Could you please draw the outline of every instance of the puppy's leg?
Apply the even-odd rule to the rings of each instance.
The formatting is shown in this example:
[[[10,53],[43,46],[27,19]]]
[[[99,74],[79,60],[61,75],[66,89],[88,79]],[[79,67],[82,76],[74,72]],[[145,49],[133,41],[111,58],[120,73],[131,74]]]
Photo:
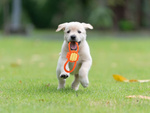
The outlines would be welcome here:
[[[60,70],[58,68],[56,72],[57,74],[58,84],[58,88],[56,89],[61,89],[65,87],[65,85],[66,79],[60,78]]]
[[[79,71],[79,77],[80,83],[81,83],[83,87],[87,87],[89,83],[88,77],[88,73],[90,69],[92,62],[90,61],[85,61],[87,62],[83,62]]]
[[[60,73],[61,71],[60,76],[60,78],[66,79],[67,78],[71,75],[65,71],[64,68],[64,64],[66,63],[67,59],[65,58],[60,58],[60,65],[59,63],[60,67]],[[67,63],[66,68],[68,71],[69,69],[69,67]]]
[[[69,78],[69,74],[64,71],[64,65],[67,59],[64,59],[60,57],[58,61],[57,68],[57,72],[56,70],[58,80],[59,82],[58,89],[64,88],[65,86],[65,81],[67,80],[65,80],[68,76]],[[67,63],[66,69],[70,70],[69,69],[68,64]]]
[[[72,90],[73,88],[76,92],[78,90],[79,86],[79,81],[80,83],[79,79],[79,75],[77,74],[74,75],[75,78],[72,84]]]

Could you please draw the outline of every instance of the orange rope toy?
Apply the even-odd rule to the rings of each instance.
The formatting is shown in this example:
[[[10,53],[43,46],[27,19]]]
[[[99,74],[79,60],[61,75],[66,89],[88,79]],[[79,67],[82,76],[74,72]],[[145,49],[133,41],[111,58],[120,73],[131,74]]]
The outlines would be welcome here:
[[[69,51],[66,56],[67,60],[68,59],[64,65],[64,70],[68,73],[70,73],[75,69],[77,61],[78,61],[79,55],[78,56],[79,47],[77,42],[75,42],[77,46],[77,51],[73,50],[70,49],[70,45],[71,43],[70,41],[68,45]],[[73,66],[72,70],[68,71],[66,68],[66,66],[68,62],[74,62],[74,66]]]

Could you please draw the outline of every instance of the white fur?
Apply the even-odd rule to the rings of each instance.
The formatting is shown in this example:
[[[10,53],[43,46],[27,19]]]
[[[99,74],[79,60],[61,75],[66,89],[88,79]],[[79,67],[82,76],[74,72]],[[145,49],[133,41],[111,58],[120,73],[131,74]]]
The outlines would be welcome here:
[[[83,87],[87,87],[89,83],[88,77],[88,73],[92,64],[92,58],[91,58],[89,46],[86,40],[86,29],[93,29],[93,28],[90,24],[75,22],[72,22],[68,23],[64,23],[59,25],[56,31],[57,32],[61,30],[64,30],[64,42],[62,46],[61,53],[58,62],[57,69],[56,74],[57,72],[57,77],[59,82],[58,89],[64,88],[65,87],[65,83],[66,79],[61,78],[62,75],[68,76],[69,78],[70,74],[66,72],[64,70],[64,65],[67,60],[66,56],[67,52],[69,52],[68,46],[68,42],[72,41],[71,40],[70,36],[73,35],[77,36],[76,37],[76,41],[78,42],[82,41],[81,42],[79,46],[79,53],[78,51],[79,57],[79,61],[78,59],[76,67],[75,69],[71,74],[73,74],[75,78],[72,84],[72,89],[77,90],[78,90],[79,86],[79,83],[81,83]],[[74,63],[69,63],[66,67],[68,70],[73,68]],[[68,30],[70,30],[70,33],[67,33]],[[79,29],[81,32],[82,33],[78,33]]]

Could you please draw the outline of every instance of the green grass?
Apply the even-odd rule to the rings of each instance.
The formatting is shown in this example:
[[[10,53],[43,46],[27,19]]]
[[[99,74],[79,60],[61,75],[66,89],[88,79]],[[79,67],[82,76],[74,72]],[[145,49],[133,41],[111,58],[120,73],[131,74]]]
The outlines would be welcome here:
[[[0,39],[0,113],[57,113],[135,113],[142,113],[150,111],[150,101],[142,99],[127,99],[126,96],[133,95],[141,95],[150,96],[150,83],[125,83],[117,82],[113,79],[112,74],[120,74],[129,79],[150,79],[150,39],[136,39],[116,38],[96,39],[92,40],[92,36],[88,41],[91,49],[91,53],[93,60],[93,64],[89,74],[90,83],[89,87],[85,89],[80,85],[80,89],[76,92],[70,88],[71,83],[73,80],[73,76],[71,76],[67,79],[66,88],[63,90],[57,90],[57,84],[56,71],[55,73],[58,58],[62,43],[62,41],[54,40],[34,40],[23,38],[16,38],[12,37],[10,38],[6,38]]]

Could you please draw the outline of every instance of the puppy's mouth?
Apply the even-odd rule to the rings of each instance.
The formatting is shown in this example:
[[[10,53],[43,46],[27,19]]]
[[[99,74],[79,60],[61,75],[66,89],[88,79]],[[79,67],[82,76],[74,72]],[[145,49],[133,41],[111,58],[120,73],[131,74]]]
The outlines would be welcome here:
[[[77,46],[75,41],[71,41],[70,48],[72,50],[77,50]],[[80,40],[79,42],[77,42],[79,46],[81,42]]]

